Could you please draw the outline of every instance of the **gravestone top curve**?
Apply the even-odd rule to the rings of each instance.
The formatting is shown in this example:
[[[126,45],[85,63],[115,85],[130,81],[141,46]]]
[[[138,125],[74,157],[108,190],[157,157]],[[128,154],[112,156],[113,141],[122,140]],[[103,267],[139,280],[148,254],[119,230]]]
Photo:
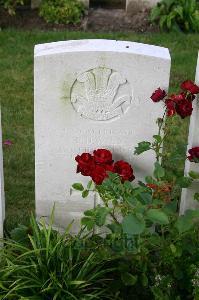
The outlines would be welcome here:
[[[45,55],[49,55],[62,53],[69,52],[76,52],[97,51],[129,53],[154,57],[158,57],[170,60],[170,56],[169,51],[167,48],[151,45],[133,42],[125,41],[112,40],[100,39],[92,39],[88,40],[75,40],[55,42],[35,45],[35,57]]]

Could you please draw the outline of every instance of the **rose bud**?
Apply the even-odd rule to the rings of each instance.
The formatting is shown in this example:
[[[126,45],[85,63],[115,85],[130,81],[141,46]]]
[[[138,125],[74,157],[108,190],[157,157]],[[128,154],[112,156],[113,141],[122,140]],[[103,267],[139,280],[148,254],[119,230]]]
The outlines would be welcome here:
[[[181,117],[183,119],[186,117],[191,115],[193,110],[192,104],[193,103],[186,99],[185,99],[181,101],[176,104],[176,111]]]
[[[187,157],[191,162],[199,163],[199,145],[198,147],[194,147],[188,150],[188,153],[191,155]]]
[[[163,90],[159,88],[156,90],[155,91],[150,98],[151,98],[153,102],[158,102],[164,99],[166,95],[166,92]]]
[[[119,174],[121,178],[122,182],[127,181],[132,181],[136,178],[135,177],[133,173],[133,170],[131,166],[131,165],[126,162],[122,160],[121,161],[117,161],[114,165],[113,172]]]
[[[184,81],[181,85],[181,88],[184,90],[188,91],[192,94],[198,94],[199,92],[199,86],[196,85],[193,81],[189,80],[186,80],[188,81]]]

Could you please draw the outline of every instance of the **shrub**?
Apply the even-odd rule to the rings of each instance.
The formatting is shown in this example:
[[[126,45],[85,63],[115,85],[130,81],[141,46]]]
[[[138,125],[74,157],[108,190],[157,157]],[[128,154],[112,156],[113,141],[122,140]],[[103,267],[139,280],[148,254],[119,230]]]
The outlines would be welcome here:
[[[161,151],[165,137],[169,134],[165,126],[166,117],[171,118],[176,115],[184,119],[190,116],[193,110],[193,103],[199,91],[199,86],[188,80],[181,84],[179,94],[167,95],[165,91],[159,88],[152,94],[151,99],[154,103],[163,102],[165,109],[163,117],[157,119],[158,134],[153,136],[152,141],[144,141],[139,143],[135,149],[134,155],[141,155],[146,151],[154,151],[156,156],[153,174],[145,177],[145,181],[131,184],[135,178],[132,166],[123,160],[114,162],[110,149],[97,149],[90,153],[83,153],[75,157],[77,164],[77,172],[91,179],[85,187],[80,183],[73,183],[73,189],[80,191],[84,199],[92,192],[98,193],[101,199],[100,203],[92,209],[85,211],[81,221],[82,227],[77,235],[72,237],[70,233],[70,224],[64,235],[52,230],[52,224],[46,226],[43,221],[39,226],[33,217],[29,228],[20,226],[11,232],[11,240],[5,240],[5,245],[0,254],[0,299],[28,300],[33,299],[37,300],[48,299],[57,300],[68,299],[75,300],[104,299],[125,300],[129,299],[180,300],[188,299],[199,300],[199,210],[187,210],[183,215],[179,216],[178,207],[178,200],[175,195],[175,186],[188,187],[194,179],[199,179],[199,173],[191,171],[187,177],[178,177],[177,180],[168,181],[165,170],[161,164],[165,154]],[[199,145],[188,151],[187,159],[194,164],[199,164]],[[199,196],[197,192],[193,197],[199,202]]]
[[[39,13],[41,17],[43,17],[46,21],[46,22],[58,24],[68,24],[70,23],[75,24],[80,22],[85,10],[83,3],[82,3],[77,0],[43,0],[40,9]]]
[[[153,8],[151,12],[150,19],[153,23],[158,23],[161,29],[170,31],[171,30],[181,30],[185,32],[199,32],[199,11],[198,7],[199,5],[195,0],[162,0]]]
[[[67,231],[63,235],[53,230],[50,224],[47,228],[43,221],[39,226],[34,218],[32,218],[30,228],[26,228],[23,225],[13,231],[12,236],[16,240],[4,240],[4,247],[0,252],[0,299],[12,299],[16,300],[21,299],[32,299],[39,300],[50,299],[54,300],[69,299],[80,299],[84,300],[99,299],[109,299],[107,274],[111,271],[106,267],[105,262],[97,254],[93,249],[87,250],[79,246],[79,239],[71,237]]]
[[[7,10],[10,15],[15,15],[16,11],[16,7],[19,5],[23,5],[24,3],[24,1],[22,0],[0,0],[0,5],[3,5],[6,10]]]

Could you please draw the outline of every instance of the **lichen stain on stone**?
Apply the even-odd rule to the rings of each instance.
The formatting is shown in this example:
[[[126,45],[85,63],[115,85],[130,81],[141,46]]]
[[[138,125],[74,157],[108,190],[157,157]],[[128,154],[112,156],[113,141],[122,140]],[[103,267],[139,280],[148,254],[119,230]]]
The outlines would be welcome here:
[[[65,103],[68,102],[66,103],[70,102],[71,92],[71,90],[73,83],[70,83],[73,81],[69,79],[71,77],[68,75],[65,76],[66,79],[63,84],[61,88],[61,93],[62,97],[61,98]]]

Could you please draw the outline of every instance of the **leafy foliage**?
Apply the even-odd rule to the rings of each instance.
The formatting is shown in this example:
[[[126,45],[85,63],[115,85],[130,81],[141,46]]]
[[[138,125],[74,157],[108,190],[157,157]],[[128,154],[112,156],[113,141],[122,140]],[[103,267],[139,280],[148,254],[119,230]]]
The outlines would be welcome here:
[[[77,0],[43,0],[41,5],[39,14],[42,17],[46,20],[46,22],[57,24],[68,24],[70,23],[75,24],[80,22],[85,10],[83,3]]]
[[[94,249],[89,251],[79,246],[78,238],[73,238],[69,235],[68,230],[62,235],[52,229],[52,223],[47,227],[44,222],[39,226],[33,217],[31,220],[31,234],[26,233],[26,243],[24,243],[24,236],[25,228],[21,226],[12,233],[12,237],[16,240],[6,240],[5,245],[0,254],[1,258],[0,279],[0,299],[65,299],[109,299],[107,275],[110,270],[106,268],[105,261],[98,256]],[[29,242],[27,246],[27,238]]]
[[[16,11],[16,7],[19,5],[24,5],[24,1],[22,0],[0,0],[0,6],[3,5],[6,10],[7,10],[10,15],[15,15]]]
[[[162,0],[153,8],[151,12],[150,19],[153,23],[158,23],[161,29],[166,30],[181,30],[185,32],[199,32],[199,5],[196,0]]]

